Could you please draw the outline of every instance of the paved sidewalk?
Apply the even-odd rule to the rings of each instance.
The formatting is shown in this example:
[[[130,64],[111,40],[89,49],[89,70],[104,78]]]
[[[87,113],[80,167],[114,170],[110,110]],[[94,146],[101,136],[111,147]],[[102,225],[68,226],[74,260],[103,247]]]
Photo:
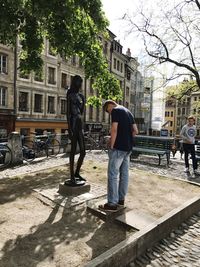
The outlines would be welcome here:
[[[130,264],[128,267],[189,267],[200,267],[200,260],[199,256],[200,252],[200,211],[198,214],[194,215],[188,220],[181,224],[179,228],[171,232],[167,238],[163,239],[152,248],[148,249],[145,254],[140,257]]]

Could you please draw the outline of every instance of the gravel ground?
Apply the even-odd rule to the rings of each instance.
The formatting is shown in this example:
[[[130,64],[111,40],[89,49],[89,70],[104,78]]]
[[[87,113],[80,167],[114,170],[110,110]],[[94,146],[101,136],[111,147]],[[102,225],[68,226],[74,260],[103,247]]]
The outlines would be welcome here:
[[[67,172],[69,159],[65,155],[60,155],[56,158],[44,159],[38,159],[30,164],[25,164],[2,171],[0,175],[1,181],[1,192],[0,196],[1,209],[0,232],[1,237],[0,244],[0,266],[5,267],[61,267],[66,266],[73,267],[84,266],[84,264],[128,237],[132,232],[127,230],[120,225],[112,223],[112,235],[109,234],[111,228],[109,224],[90,214],[84,209],[77,210],[77,212],[71,213],[71,209],[63,208],[58,204],[54,208],[46,204],[47,202],[40,199],[33,189],[54,190],[62,180],[64,180]],[[166,166],[166,161],[163,159],[161,166],[158,166],[158,157],[151,157],[143,156],[130,163],[130,175],[129,190],[126,201],[127,207],[131,210],[138,210],[158,218],[162,216],[185,201],[193,196],[199,195],[199,187],[184,182],[171,179],[166,179],[159,175],[177,178],[190,179],[196,182],[200,178],[192,176],[190,177],[183,172],[184,166],[183,162],[178,159],[172,159],[169,167]],[[85,176],[90,184],[97,183],[103,188],[106,186],[106,174],[108,155],[104,152],[96,151],[87,154],[83,169],[83,176]],[[158,262],[152,262],[150,266],[165,266],[163,265],[154,265]],[[24,179],[19,179],[22,175]],[[133,266],[138,263],[134,262]]]
[[[177,153],[175,158],[171,158],[169,167],[167,166],[165,158],[162,159],[160,167],[158,164],[158,157],[142,155],[138,158],[133,160],[130,164],[130,168],[135,168],[146,171],[156,174],[164,176],[171,177],[179,179],[184,179],[193,181],[200,184],[200,175],[195,175],[195,177],[191,171],[189,174],[184,173],[184,160],[180,159],[180,155]],[[29,174],[35,172],[37,172],[58,166],[65,165],[69,162],[69,158],[64,153],[58,156],[53,158],[44,158],[36,159],[30,163],[24,162],[24,164],[19,166],[14,167],[1,171],[0,175],[0,179],[5,178],[24,175],[25,174]],[[109,160],[108,159],[107,153],[100,151],[87,152],[85,160],[97,160],[101,162]]]

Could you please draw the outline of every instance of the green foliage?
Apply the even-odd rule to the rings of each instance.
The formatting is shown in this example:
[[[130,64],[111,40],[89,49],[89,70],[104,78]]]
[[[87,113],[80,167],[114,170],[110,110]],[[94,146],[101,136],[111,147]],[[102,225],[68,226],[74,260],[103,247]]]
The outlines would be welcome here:
[[[111,99],[114,100],[118,100],[122,99],[122,91],[120,87],[119,82],[108,70],[106,71],[105,69],[105,72],[98,76],[97,76],[95,81],[93,85],[93,87],[98,93],[98,97],[94,96],[90,96],[87,100],[87,104],[98,107],[98,106],[102,105],[103,100]]]
[[[196,80],[184,80],[184,81],[180,83],[177,85],[172,86],[168,87],[167,91],[167,95],[173,97],[175,97],[177,99],[181,99],[185,97],[186,96],[190,96],[192,92],[194,92],[199,91],[199,87],[197,85]]]
[[[42,70],[43,62],[41,58],[41,53],[43,49],[44,38],[49,39],[53,51],[67,57],[77,54],[81,59],[85,68],[86,77],[91,77],[96,79],[95,86],[98,90],[100,98],[115,98],[118,94],[118,99],[121,94],[119,85],[115,78],[109,73],[107,64],[103,55],[101,45],[98,38],[99,35],[106,35],[106,30],[108,23],[102,10],[102,5],[100,0],[52,0],[48,1],[42,0],[6,0],[0,2],[0,43],[2,43],[15,46],[17,36],[19,36],[21,41],[22,49],[20,56],[20,69],[25,73]],[[97,103],[97,101],[92,102]]]

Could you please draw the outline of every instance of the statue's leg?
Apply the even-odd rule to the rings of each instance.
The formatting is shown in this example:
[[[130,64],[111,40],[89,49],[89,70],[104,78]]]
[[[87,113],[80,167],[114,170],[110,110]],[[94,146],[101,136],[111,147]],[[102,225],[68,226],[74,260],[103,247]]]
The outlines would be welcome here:
[[[83,131],[79,131],[78,136],[78,142],[80,150],[80,154],[77,162],[77,165],[75,173],[75,177],[79,178],[79,180],[84,180],[85,182],[85,179],[84,178],[80,176],[80,171],[84,158],[86,154],[85,149],[85,145],[84,136],[82,132]]]
[[[69,160],[70,168],[70,176],[72,181],[74,182],[76,181],[74,175],[74,160],[76,151],[77,143],[77,136],[75,135],[73,135],[71,141],[71,148]]]

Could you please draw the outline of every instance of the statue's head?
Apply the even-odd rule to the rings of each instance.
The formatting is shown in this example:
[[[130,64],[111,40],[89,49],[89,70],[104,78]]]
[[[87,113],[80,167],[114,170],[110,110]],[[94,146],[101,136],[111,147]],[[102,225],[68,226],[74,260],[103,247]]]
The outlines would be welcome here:
[[[76,93],[78,93],[82,85],[83,79],[82,80],[81,76],[77,75],[75,75],[72,80],[71,84],[70,89]]]

